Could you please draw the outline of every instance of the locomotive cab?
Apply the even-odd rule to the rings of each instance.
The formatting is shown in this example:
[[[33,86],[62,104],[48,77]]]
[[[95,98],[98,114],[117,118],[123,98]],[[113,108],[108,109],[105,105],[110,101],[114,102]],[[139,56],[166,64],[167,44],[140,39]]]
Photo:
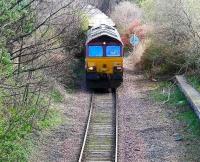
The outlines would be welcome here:
[[[123,78],[123,44],[121,41],[119,34],[115,28],[105,25],[99,25],[101,26],[91,28],[89,32],[88,33],[88,39],[86,43],[86,57],[85,61],[86,75],[86,79],[91,80],[98,80],[104,78],[106,78],[114,80],[122,80]]]

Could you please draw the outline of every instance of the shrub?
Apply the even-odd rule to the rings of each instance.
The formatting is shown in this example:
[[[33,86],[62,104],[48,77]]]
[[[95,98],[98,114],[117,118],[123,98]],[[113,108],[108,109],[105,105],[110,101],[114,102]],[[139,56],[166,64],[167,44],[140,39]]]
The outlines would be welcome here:
[[[141,63],[143,70],[150,72],[150,74],[154,76],[155,75],[173,74],[179,71],[183,64],[185,64],[185,59],[182,54],[178,53],[179,52],[175,53],[169,48],[170,47],[164,44],[157,43],[153,41],[150,41],[147,46],[145,50],[141,59]]]
[[[199,24],[198,20],[200,16],[200,13],[195,6],[199,6],[199,2],[195,1],[183,0],[172,0],[166,1],[162,0],[154,1],[150,0],[146,0],[142,2],[142,7],[145,12],[145,21],[151,25],[153,29],[153,34],[149,37],[153,43],[150,44],[146,50],[143,62],[143,67],[153,68],[159,67],[158,68],[159,73],[173,74],[178,72],[182,73],[187,71],[191,69],[195,69],[198,71],[199,67],[200,57],[199,49],[200,49]]]
[[[41,130],[41,122],[43,122],[48,115],[51,99],[49,98],[54,97],[54,100],[59,101],[61,100],[60,94],[56,91],[52,97],[50,92],[56,79],[61,78],[69,80],[70,76],[62,75],[70,72],[70,68],[65,70],[75,57],[71,56],[78,50],[79,52],[82,41],[82,31],[85,27],[80,18],[81,9],[83,6],[82,1],[71,1],[69,0],[49,3],[48,1],[26,0],[0,0],[0,22],[1,26],[0,31],[0,161],[27,161],[29,150],[26,148],[27,138],[31,133]],[[48,123],[42,125],[48,125]]]

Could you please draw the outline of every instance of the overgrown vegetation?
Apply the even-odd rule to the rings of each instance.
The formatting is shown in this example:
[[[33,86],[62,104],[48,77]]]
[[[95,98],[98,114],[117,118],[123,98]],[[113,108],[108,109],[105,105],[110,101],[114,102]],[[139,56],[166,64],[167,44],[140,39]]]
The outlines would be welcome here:
[[[197,75],[189,74],[191,75],[188,75],[186,76],[188,81],[196,90],[200,92],[200,77]]]
[[[199,50],[200,46],[199,27],[199,22],[198,20],[200,16],[199,7],[199,1],[181,0],[172,0],[168,1],[160,0],[155,1],[151,0],[146,0],[141,3],[142,8],[145,12],[144,17],[145,23],[149,24],[152,29],[148,37],[150,41],[144,53],[144,56],[142,60],[143,69],[152,72],[152,75],[171,75],[183,73],[191,71],[196,71],[198,75],[200,55]]]
[[[51,93],[51,96],[54,102],[58,103],[63,101],[63,96],[62,95],[57,89],[53,89]]]
[[[82,44],[84,40],[83,35],[87,21],[85,23],[82,11],[85,4],[78,0],[55,1],[49,2],[50,1],[26,0],[1,0],[0,3],[0,161],[27,161],[31,149],[26,145],[31,144],[30,140],[33,133],[52,126],[60,122],[59,113],[49,109],[52,100],[55,102],[62,102],[62,96],[53,85],[57,80],[67,84],[71,78],[71,75],[69,66],[76,54],[81,52],[82,48]]]
[[[199,1],[183,0],[171,0],[167,1],[163,0],[129,0],[125,1],[122,1],[116,6],[111,14],[112,19],[116,22],[117,27],[119,30],[123,41],[126,47],[125,49],[131,49],[132,45],[130,45],[130,38],[133,34],[137,35],[140,39],[140,44],[143,44],[145,48],[142,51],[142,56],[140,64],[138,64],[143,70],[149,73],[151,77],[163,75],[172,76],[175,74],[181,74],[195,71],[196,75],[199,75],[200,45],[200,34],[199,22],[200,14],[199,9],[200,3]],[[137,51],[137,45],[134,49]],[[137,55],[137,52],[134,53]]]
[[[140,43],[145,45],[143,52],[143,56],[139,67],[146,71],[153,77],[162,75],[166,75],[171,76],[175,74],[181,74],[186,72],[195,71],[198,76],[199,74],[199,62],[200,58],[199,47],[200,49],[199,22],[200,14],[199,9],[200,3],[199,1],[181,0],[172,0],[168,1],[162,0],[130,0],[121,2],[116,6],[114,11],[111,15],[115,21],[122,35],[122,39],[125,45],[130,46],[129,40],[131,35],[136,34],[140,39],[145,41],[140,41]],[[135,49],[137,50],[137,46]]]
[[[180,53],[178,53],[175,55],[173,50],[171,49],[169,45],[160,44],[160,42],[149,40],[149,42],[146,42],[146,48],[142,57],[141,63],[140,63],[145,71],[146,71],[153,76],[162,75],[172,75],[183,71],[181,70],[183,65],[186,63],[186,58]]]

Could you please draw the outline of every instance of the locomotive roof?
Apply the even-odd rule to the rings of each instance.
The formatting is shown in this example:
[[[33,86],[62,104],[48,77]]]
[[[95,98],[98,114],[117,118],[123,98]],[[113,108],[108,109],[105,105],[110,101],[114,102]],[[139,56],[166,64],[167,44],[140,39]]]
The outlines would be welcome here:
[[[115,24],[112,20],[111,18],[110,18],[105,14],[97,8],[93,6],[89,5],[88,6],[84,8],[84,11],[85,13],[88,17],[89,23],[89,27],[91,27],[98,26],[102,24],[106,24],[110,26],[115,26]]]
[[[123,44],[121,40],[120,36],[118,32],[114,27],[106,25],[107,24],[101,24],[101,25],[94,27],[93,27],[88,31],[87,35],[87,39],[86,44],[95,39],[102,36],[108,36],[117,40]]]

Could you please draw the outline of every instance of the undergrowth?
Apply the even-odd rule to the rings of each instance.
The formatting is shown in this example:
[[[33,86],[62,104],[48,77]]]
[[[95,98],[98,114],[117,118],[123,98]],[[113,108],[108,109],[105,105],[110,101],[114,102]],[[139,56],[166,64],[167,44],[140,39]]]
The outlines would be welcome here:
[[[44,120],[39,121],[38,124],[39,128],[44,130],[45,129],[49,129],[54,127],[60,124],[62,121],[61,113],[60,112],[53,109],[49,110],[49,111],[47,115],[44,119]]]
[[[181,73],[180,69],[184,70],[183,66],[185,62],[185,59],[183,55],[179,52],[175,53],[177,52],[173,51],[169,45],[164,45],[159,42],[154,42],[154,40],[152,40],[147,43],[146,48],[141,59],[141,61],[140,63],[143,70],[149,73],[153,76],[165,76],[167,75],[172,76],[177,73]]]
[[[54,102],[57,103],[62,102],[63,101],[63,97],[61,93],[56,89],[53,89],[51,93],[51,96]]]
[[[188,82],[191,83],[191,84],[194,88],[200,92],[200,76],[194,75],[189,75],[187,76],[186,77]]]
[[[17,107],[19,108],[12,107],[8,109],[5,111],[1,104],[0,107],[0,162],[8,161],[17,161],[24,162],[28,160],[29,156],[34,148],[34,139],[33,141],[34,132],[42,131],[54,127],[62,122],[61,116],[60,112],[51,109],[47,110],[44,111],[39,109],[33,105],[29,105],[22,107]],[[37,120],[33,119],[37,117]],[[25,111],[20,111],[23,109]],[[7,115],[4,114],[6,113]]]

